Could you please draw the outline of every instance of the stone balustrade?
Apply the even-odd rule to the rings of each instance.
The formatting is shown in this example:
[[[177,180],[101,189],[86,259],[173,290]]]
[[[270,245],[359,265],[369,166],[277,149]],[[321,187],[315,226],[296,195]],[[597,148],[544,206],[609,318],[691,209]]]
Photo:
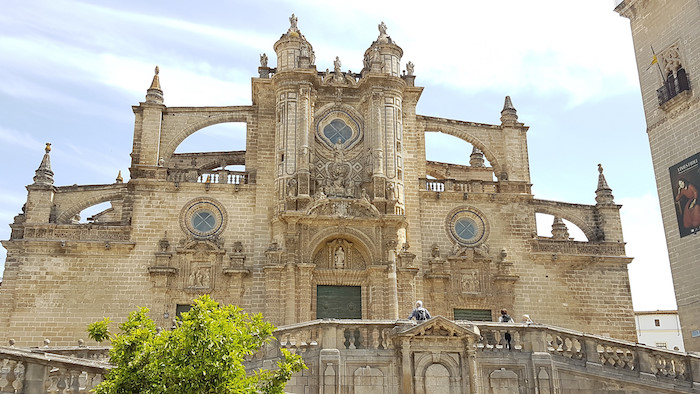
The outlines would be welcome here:
[[[373,349],[378,350],[393,349],[393,344],[390,338],[393,331],[396,326],[396,321],[388,320],[374,321],[358,320],[346,320],[327,319],[323,320],[316,320],[287,326],[278,329],[275,333],[279,347],[287,349],[293,352],[322,348],[329,349],[351,350],[360,349]]]
[[[435,192],[446,192],[469,193],[494,193],[498,192],[498,183],[494,181],[470,180],[469,181],[450,179],[432,179],[422,178],[419,179],[420,189]]]
[[[646,388],[639,392],[653,392],[655,387],[670,387],[677,392],[695,392],[700,374],[700,356],[682,353],[546,325],[533,324],[457,321],[437,317],[424,323],[401,320],[317,320],[281,327],[274,332],[276,339],[248,360],[249,368],[273,368],[282,348],[301,355],[312,369],[326,371],[329,365],[339,366],[346,362],[361,365],[374,374],[380,367],[387,371],[403,371],[400,356],[404,357],[414,351],[421,357],[428,348],[432,350],[432,359],[448,364],[452,362],[438,354],[462,354],[473,362],[471,381],[476,383],[498,378],[505,373],[498,370],[482,376],[475,375],[478,365],[513,365],[536,363],[526,368],[557,369],[561,376],[578,376],[582,373],[590,379],[628,384],[632,382]],[[78,346],[74,347],[20,349],[12,347],[0,347],[0,393],[85,393],[100,382],[111,366],[98,360],[106,359],[108,348]],[[320,384],[312,382],[313,373],[294,377],[289,387],[295,390]],[[356,368],[354,377],[335,375],[337,379],[360,379]],[[372,366],[368,356],[379,357],[380,365]],[[399,375],[389,379],[403,379]]]
[[[602,366],[604,370],[624,371],[634,374],[651,376],[685,382],[692,382],[692,377],[700,374],[700,356],[643,345],[551,326],[508,323],[468,322],[479,328],[482,338],[477,344],[478,350],[492,352],[546,352],[557,358],[567,360],[577,360],[589,365],[593,364]],[[511,349],[507,348],[505,333],[509,333],[511,337]],[[457,321],[458,325],[468,323]]]
[[[206,171],[202,172],[199,176],[197,180],[198,183],[211,183],[230,184],[234,184],[238,185],[247,183],[247,175],[245,172],[224,170],[216,170],[212,171]]]
[[[10,347],[0,347],[0,393],[88,393],[98,384],[102,381],[105,373],[112,367],[105,363],[73,357],[51,353],[49,348],[38,349],[21,349]],[[70,354],[78,354],[80,350],[66,351]],[[86,355],[91,352],[84,349]]]
[[[23,238],[27,240],[42,239],[73,241],[112,241],[116,242],[123,241],[129,241],[131,234],[131,228],[128,226],[109,226],[90,224],[80,224],[76,225],[60,224],[33,224],[31,225],[26,225],[23,232]],[[66,246],[64,242],[62,247]]]
[[[622,243],[608,242],[600,242],[594,243],[569,240],[553,240],[548,238],[540,237],[532,241],[532,253],[552,253],[579,255],[623,256],[625,256],[625,245]]]
[[[252,183],[247,172],[240,171],[220,170],[208,170],[186,169],[178,169],[170,168],[167,173],[167,180],[177,183],[200,183],[223,184],[229,184],[238,185]]]

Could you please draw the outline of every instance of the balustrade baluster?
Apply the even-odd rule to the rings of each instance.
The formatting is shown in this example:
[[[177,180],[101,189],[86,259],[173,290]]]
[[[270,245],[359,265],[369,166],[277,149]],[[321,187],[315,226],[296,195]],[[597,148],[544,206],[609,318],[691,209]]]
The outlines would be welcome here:
[[[354,330],[350,329],[348,331],[349,335],[348,340],[349,340],[349,344],[348,349],[354,350],[357,349],[356,343],[356,339]]]
[[[389,339],[390,329],[386,328],[382,330],[381,341],[381,342],[383,349],[388,349],[389,347]]]
[[[363,348],[367,348],[367,344],[366,342],[367,340],[366,329],[367,328],[363,327],[355,330],[355,340],[356,348],[360,349]]]
[[[84,392],[90,392],[94,387],[95,386],[94,381],[96,374],[91,372],[87,372],[86,374],[84,388],[85,388]]]
[[[379,341],[379,331],[377,327],[373,327],[372,330],[372,348],[374,349],[378,349],[380,344]]]
[[[343,344],[346,350],[347,349],[348,349],[350,345],[349,336],[350,338],[349,330],[347,329],[340,329],[342,332],[343,340]]]
[[[57,372],[58,381],[56,386],[58,394],[66,394],[66,389],[68,388],[68,384],[67,380],[69,379],[69,376],[66,369],[64,368],[59,368]]]
[[[10,360],[5,359],[0,362],[0,389],[3,393],[8,392],[14,392],[9,390],[12,386],[12,384],[16,378],[14,372],[16,361]]]
[[[67,388],[68,392],[72,394],[79,394],[80,392],[80,379],[81,371],[77,370],[71,370],[68,372],[69,376],[70,383]]]

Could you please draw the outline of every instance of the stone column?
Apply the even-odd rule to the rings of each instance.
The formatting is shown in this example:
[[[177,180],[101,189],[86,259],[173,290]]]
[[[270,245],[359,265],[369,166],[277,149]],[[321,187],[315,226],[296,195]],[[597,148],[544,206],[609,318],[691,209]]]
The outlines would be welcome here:
[[[280,285],[284,284],[284,303],[285,307],[284,312],[284,324],[288,325],[296,322],[296,313],[295,313],[297,297],[296,292],[296,272],[294,263],[288,263],[285,267],[283,274],[284,279],[280,281]]]
[[[411,352],[410,343],[409,339],[402,339],[400,344],[401,362],[401,370],[400,381],[401,393],[413,393],[413,375],[411,359]]]
[[[315,265],[307,263],[297,264],[297,272],[298,278],[297,285],[297,298],[296,296],[298,311],[297,318],[298,322],[314,320],[316,317],[312,315],[311,306],[315,288],[312,288],[312,275]]]
[[[465,349],[469,370],[469,374],[468,378],[469,380],[470,394],[475,394],[480,392],[479,388],[480,386],[479,378],[478,374],[476,356],[476,337],[467,337],[467,343]]]

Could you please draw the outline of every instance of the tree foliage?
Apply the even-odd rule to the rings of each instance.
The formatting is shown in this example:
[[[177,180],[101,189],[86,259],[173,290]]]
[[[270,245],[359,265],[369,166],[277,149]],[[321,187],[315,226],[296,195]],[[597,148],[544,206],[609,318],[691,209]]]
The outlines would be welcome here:
[[[111,340],[110,360],[115,366],[96,389],[97,393],[282,393],[284,386],[294,373],[306,368],[300,356],[291,354],[282,348],[283,357],[275,371],[263,370],[247,373],[243,362],[244,358],[257,352],[259,348],[272,339],[273,325],[264,321],[260,314],[250,316],[234,305],[221,306],[207,295],[197,298],[189,312],[183,313],[173,331],[158,331],[146,308],[141,308],[130,313],[126,321],[120,325],[121,334],[111,334],[108,329],[109,319],[96,322],[88,326],[89,337],[99,342],[107,338]]]

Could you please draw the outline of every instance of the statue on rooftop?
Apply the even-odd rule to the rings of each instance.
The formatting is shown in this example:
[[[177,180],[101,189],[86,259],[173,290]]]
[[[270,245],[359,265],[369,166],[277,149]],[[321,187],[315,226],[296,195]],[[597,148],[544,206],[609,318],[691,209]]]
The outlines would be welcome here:
[[[266,54],[264,53],[260,55],[260,66],[263,67],[268,67],[268,58]]]
[[[387,34],[387,28],[386,24],[382,21],[378,26],[379,32],[380,32],[380,36],[386,36]]]
[[[298,32],[298,28],[297,26],[298,18],[294,15],[296,14],[292,14],[289,19],[290,23],[290,27],[289,31],[292,32]]]
[[[409,76],[413,76],[414,74],[414,64],[410,61],[406,64],[406,69],[408,77]]]
[[[334,63],[334,73],[336,74],[340,74],[341,72],[341,62],[338,56],[336,56]]]

